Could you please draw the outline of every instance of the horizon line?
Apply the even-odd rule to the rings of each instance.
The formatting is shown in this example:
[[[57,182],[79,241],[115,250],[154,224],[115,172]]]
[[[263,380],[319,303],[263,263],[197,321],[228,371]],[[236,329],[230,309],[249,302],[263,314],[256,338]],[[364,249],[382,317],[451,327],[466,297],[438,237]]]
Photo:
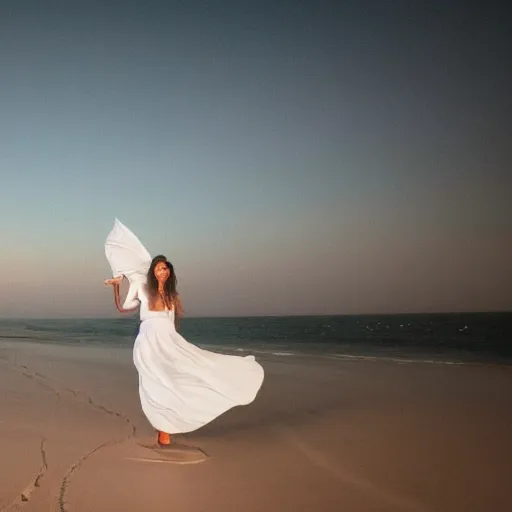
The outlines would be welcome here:
[[[375,316],[405,316],[420,315],[424,316],[429,315],[446,315],[487,314],[503,314],[512,313],[512,309],[508,310],[489,310],[445,311],[437,311],[427,312],[423,311],[382,313],[323,313],[317,314],[313,313],[309,314],[263,314],[241,315],[191,315],[183,317],[181,320],[192,319],[224,319],[247,318],[297,318],[320,317],[336,317]],[[138,319],[138,315],[119,314],[118,316],[71,316],[49,317],[0,317],[0,321],[11,320],[104,320],[127,319],[131,318]]]

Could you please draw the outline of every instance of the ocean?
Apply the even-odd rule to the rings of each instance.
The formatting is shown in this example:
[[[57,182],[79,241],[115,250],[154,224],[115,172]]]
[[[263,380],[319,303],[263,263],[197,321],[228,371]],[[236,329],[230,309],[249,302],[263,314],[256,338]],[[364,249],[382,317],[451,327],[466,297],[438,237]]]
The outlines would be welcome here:
[[[313,356],[333,359],[374,358],[453,363],[467,362],[471,363],[512,364],[512,313],[500,313],[377,315],[204,318],[183,318],[180,332],[189,341],[202,347],[226,353],[252,353],[285,358],[291,356],[304,357]],[[105,345],[113,347],[132,347],[139,325],[137,316],[110,319],[68,319],[0,320],[0,339],[83,345]]]

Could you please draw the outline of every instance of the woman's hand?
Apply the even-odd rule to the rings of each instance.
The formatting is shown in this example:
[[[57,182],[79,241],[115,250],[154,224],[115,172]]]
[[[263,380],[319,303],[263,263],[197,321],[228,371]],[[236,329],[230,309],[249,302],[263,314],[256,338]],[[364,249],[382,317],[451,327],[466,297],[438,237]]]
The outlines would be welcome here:
[[[110,285],[114,286],[116,285],[120,285],[124,277],[125,276],[121,276],[119,277],[118,277],[106,280],[104,284],[107,286]]]

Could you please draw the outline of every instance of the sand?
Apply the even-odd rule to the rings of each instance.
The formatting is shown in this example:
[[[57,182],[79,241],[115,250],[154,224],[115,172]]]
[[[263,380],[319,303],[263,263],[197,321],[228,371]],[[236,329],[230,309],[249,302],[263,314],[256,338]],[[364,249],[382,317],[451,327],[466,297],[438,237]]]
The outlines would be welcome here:
[[[340,361],[287,357],[262,360],[266,373],[266,381],[254,405],[234,409],[195,433],[175,437],[177,449],[168,453],[154,450],[154,433],[139,408],[136,372],[131,361],[131,350],[115,348],[70,346],[4,341],[0,343],[0,511],[178,511],[187,512],[236,510],[245,512],[388,511],[511,511],[510,480],[512,473],[512,368],[485,366],[458,366],[378,361]]]

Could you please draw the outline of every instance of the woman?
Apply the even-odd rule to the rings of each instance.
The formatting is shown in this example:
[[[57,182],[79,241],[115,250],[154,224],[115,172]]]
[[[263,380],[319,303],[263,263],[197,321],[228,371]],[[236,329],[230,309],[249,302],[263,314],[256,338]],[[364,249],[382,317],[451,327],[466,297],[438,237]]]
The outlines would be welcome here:
[[[133,358],[139,375],[139,394],[143,411],[151,424],[158,432],[158,444],[165,447],[171,444],[170,434],[190,432],[199,428],[211,421],[232,407],[249,404],[254,400],[263,382],[264,372],[253,356],[243,357],[219,354],[204,350],[188,342],[175,330],[183,311],[176,287],[177,281],[173,266],[164,256],[159,255],[151,260],[149,254],[134,234],[116,219],[114,226],[105,243],[106,255],[115,277],[104,284],[113,286],[115,305],[120,312],[133,311],[140,307],[141,324],[134,346]],[[119,287],[125,276],[130,285],[127,297],[122,306],[120,299]]]

